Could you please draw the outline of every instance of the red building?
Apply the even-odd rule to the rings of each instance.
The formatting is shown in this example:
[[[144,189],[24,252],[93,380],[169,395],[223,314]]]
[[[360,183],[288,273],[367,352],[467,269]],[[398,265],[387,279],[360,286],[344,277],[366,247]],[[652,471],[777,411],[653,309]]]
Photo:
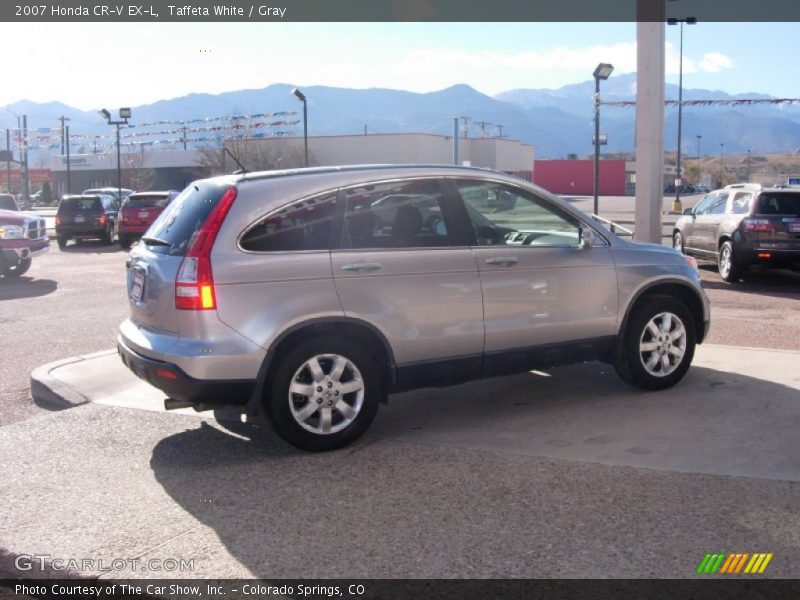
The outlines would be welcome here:
[[[594,160],[534,160],[533,182],[553,193],[564,195],[592,195],[594,182]],[[628,195],[633,193],[634,174],[627,171],[625,160],[599,160],[599,187],[598,194],[603,195]]]

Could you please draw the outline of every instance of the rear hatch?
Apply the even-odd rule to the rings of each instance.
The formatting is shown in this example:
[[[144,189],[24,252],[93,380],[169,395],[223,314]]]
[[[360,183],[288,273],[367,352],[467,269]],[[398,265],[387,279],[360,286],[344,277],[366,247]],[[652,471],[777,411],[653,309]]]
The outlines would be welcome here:
[[[153,223],[167,205],[169,201],[169,196],[163,195],[141,195],[137,194],[127,198],[122,206],[120,224],[123,226],[146,227]]]
[[[127,276],[127,286],[132,322],[155,330],[177,333],[179,320],[175,297],[176,278],[182,261],[209,215],[231,184],[209,179],[191,184],[164,209],[139,243],[131,252]]]
[[[753,215],[744,221],[744,228],[753,245],[761,249],[784,250],[800,250],[800,192],[766,191],[759,194]]]
[[[70,225],[92,227],[97,224],[100,218],[104,213],[103,205],[100,198],[96,196],[88,196],[86,197],[68,197],[63,199],[59,205],[57,212],[57,217],[62,224]]]

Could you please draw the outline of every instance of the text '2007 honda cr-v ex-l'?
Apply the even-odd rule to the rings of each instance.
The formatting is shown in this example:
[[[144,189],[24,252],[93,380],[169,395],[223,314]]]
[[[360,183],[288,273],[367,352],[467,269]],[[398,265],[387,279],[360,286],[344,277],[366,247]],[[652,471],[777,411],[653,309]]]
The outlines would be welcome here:
[[[363,166],[242,174],[197,181],[185,189],[157,219],[131,253],[126,274],[131,316],[121,324],[117,345],[122,359],[136,374],[167,393],[170,406],[192,406],[201,410],[229,405],[260,406],[275,430],[290,443],[307,450],[335,449],[352,442],[366,430],[388,393],[597,358],[612,364],[625,382],[650,390],[674,386],[688,371],[696,344],[702,342],[709,327],[709,306],[692,259],[666,247],[623,240],[540,188],[501,173],[472,168],[437,166]]]

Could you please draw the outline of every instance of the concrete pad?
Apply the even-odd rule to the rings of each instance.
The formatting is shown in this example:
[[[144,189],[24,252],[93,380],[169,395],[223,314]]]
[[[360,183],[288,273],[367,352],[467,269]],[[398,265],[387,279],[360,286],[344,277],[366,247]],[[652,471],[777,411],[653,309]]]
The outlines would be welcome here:
[[[388,406],[382,406],[369,434],[375,437],[461,448],[673,471],[800,481],[800,370],[800,352],[703,345],[698,347],[690,374],[675,388],[659,392],[644,392],[624,384],[609,366],[594,362],[502,378],[480,381],[448,388],[420,390],[392,396]],[[40,387],[72,390],[80,400],[121,407],[162,411],[164,394],[133,375],[111,351],[38,368],[31,377],[34,399]],[[182,409],[181,414],[210,417],[214,414]]]

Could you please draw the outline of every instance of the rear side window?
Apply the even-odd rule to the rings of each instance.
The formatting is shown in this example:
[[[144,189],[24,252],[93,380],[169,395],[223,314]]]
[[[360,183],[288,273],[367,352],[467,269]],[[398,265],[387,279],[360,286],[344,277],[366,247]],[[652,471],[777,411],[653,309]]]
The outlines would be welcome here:
[[[731,209],[732,214],[748,214],[750,209],[750,202],[753,194],[740,192],[733,197]]]
[[[418,248],[454,245],[446,224],[442,193],[438,181],[425,179],[352,187],[344,191],[346,208],[341,248],[352,249]]]
[[[94,212],[98,213],[102,212],[103,208],[100,198],[95,196],[96,197],[85,197],[65,198],[59,205],[58,214],[69,214],[83,212]]]
[[[297,201],[269,214],[246,232],[240,240],[240,247],[248,252],[328,250],[330,244],[336,201],[336,192]]]
[[[757,213],[760,214],[792,215],[796,217],[800,217],[800,194],[778,194],[762,193],[758,201]]]
[[[165,208],[169,202],[170,198],[169,196],[159,195],[151,195],[149,196],[130,196],[125,200],[123,208],[137,209],[146,208]]]
[[[157,253],[178,256],[184,256],[212,210],[230,187],[229,185],[209,182],[200,182],[188,186],[159,216],[148,231],[148,237],[155,238],[166,243],[149,245],[150,250]]]

